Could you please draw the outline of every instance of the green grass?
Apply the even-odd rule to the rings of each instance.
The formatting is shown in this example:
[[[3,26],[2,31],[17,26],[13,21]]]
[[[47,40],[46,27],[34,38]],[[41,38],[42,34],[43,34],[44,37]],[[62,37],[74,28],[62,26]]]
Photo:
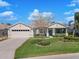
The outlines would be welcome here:
[[[62,39],[62,37],[57,37],[59,38],[51,38],[46,40],[49,40],[51,43],[51,45],[44,47],[40,47],[35,45],[33,42],[39,38],[32,38],[27,41],[20,47],[16,50],[15,57],[16,59],[21,58],[31,57],[35,56],[48,55],[57,54],[70,53],[74,53],[79,52],[79,42],[64,42],[59,39]]]

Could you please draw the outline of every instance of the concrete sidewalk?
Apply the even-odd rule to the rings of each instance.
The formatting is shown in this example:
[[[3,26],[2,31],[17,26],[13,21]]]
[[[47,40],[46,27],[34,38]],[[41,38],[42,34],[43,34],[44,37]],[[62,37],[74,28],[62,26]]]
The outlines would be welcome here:
[[[28,37],[26,38],[22,38],[24,37],[20,38],[16,38],[8,39],[4,41],[0,42],[0,59],[14,59],[15,51],[18,47],[22,45],[27,39],[28,41]]]
[[[79,53],[75,53],[71,54],[65,54],[55,55],[43,56],[36,57],[24,58],[19,58],[22,59],[79,59]]]

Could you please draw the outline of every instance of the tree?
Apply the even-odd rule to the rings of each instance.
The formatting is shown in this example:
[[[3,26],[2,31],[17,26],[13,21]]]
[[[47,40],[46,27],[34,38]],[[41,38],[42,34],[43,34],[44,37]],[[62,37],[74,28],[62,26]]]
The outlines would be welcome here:
[[[74,21],[72,20],[71,19],[68,23],[69,28],[68,26],[69,32],[70,36],[72,33],[74,37]]]
[[[42,35],[46,35],[48,26],[52,23],[52,17],[53,19],[52,14],[53,13],[47,12],[40,13],[38,10],[36,10],[33,12],[32,13],[29,18],[32,20],[32,26],[35,31],[34,31],[36,35],[36,30],[39,30],[39,34]]]
[[[8,25],[13,25],[10,23],[5,23]]]
[[[37,19],[32,21],[32,24],[34,28],[44,28],[49,26],[50,24],[51,23],[47,20],[44,20],[46,19],[41,16],[40,15],[38,19],[37,17]]]
[[[76,12],[75,15],[75,29],[78,30],[79,30],[79,12]]]
[[[75,15],[74,19],[75,17],[75,32],[76,36],[79,36],[79,12],[76,12]]]
[[[36,30],[39,29],[39,35],[46,35],[48,26],[49,26],[51,22],[50,21],[45,19],[45,18],[41,16],[40,15],[37,19],[32,21],[33,28]]]

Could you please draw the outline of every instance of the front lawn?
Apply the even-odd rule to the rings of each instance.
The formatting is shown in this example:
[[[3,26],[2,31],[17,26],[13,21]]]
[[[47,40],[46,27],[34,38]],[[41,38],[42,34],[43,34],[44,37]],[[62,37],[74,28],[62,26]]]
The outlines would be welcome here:
[[[79,52],[79,42],[75,42],[74,40],[73,42],[65,42],[63,40],[60,40],[63,39],[63,37],[59,37],[57,38],[55,37],[55,38],[48,38],[49,39],[41,38],[41,39],[44,39],[47,40],[46,42],[48,41],[51,43],[48,45],[47,46],[39,46],[39,45],[36,45],[36,43],[37,41],[36,40],[38,40],[39,38],[31,38],[27,41],[20,47],[16,51],[15,56],[16,59],[20,58],[33,57],[33,56],[42,56],[43,55],[63,54],[63,53],[76,53],[76,52]],[[36,42],[35,42],[36,41]]]

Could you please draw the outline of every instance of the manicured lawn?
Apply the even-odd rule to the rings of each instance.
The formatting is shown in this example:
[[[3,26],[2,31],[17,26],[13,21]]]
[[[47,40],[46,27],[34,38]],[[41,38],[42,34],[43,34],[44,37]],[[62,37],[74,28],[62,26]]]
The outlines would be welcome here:
[[[38,40],[38,38],[31,38],[27,41],[20,47],[16,50],[15,57],[16,59],[20,58],[31,57],[35,56],[48,55],[57,54],[70,53],[74,53],[79,52],[79,42],[65,42],[61,40],[63,38],[55,38],[45,39],[51,42],[51,44],[47,46],[41,46],[41,47],[36,45],[34,42],[36,40]]]

